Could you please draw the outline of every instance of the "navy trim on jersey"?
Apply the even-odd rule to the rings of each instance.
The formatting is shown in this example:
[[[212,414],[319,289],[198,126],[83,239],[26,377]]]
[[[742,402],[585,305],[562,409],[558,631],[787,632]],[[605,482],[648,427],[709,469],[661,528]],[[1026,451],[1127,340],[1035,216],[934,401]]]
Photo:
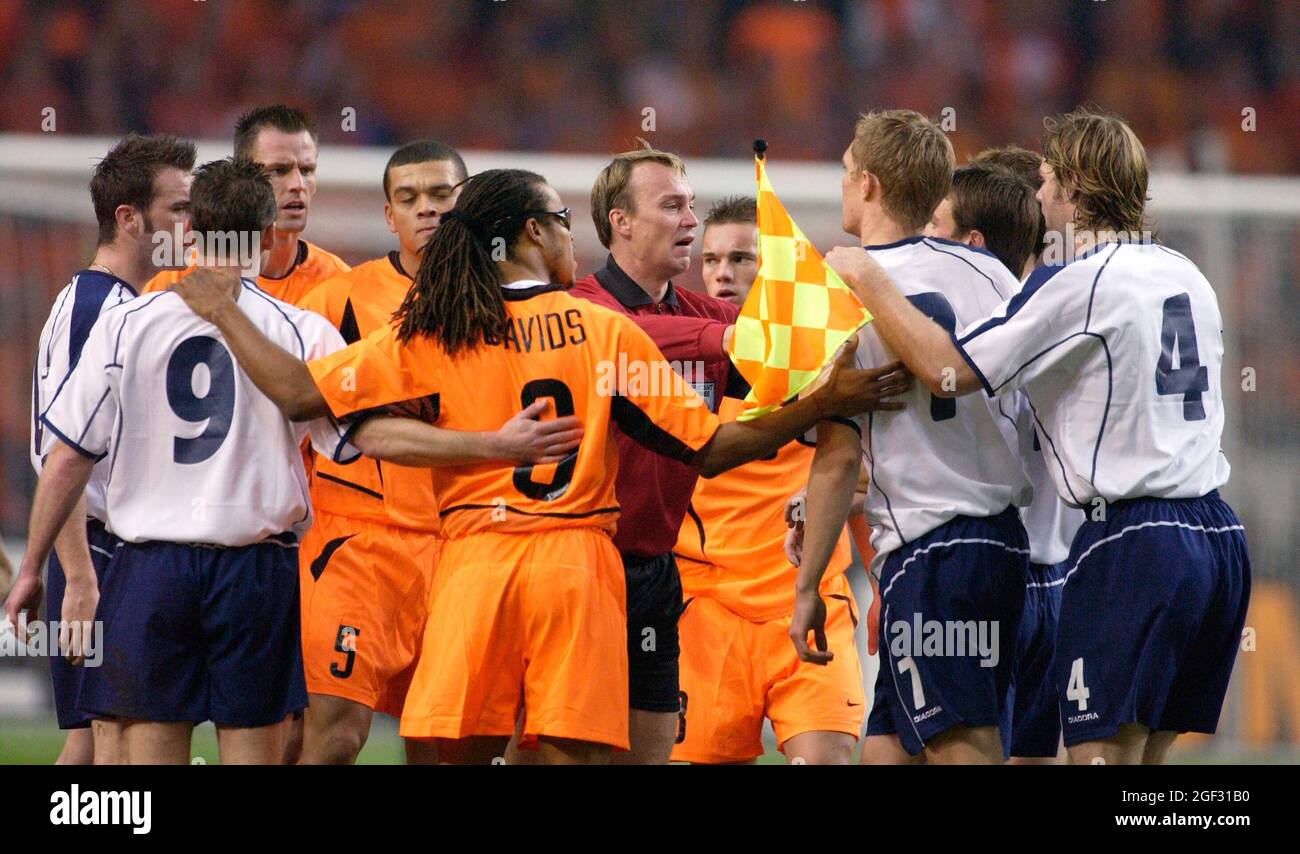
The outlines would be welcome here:
[[[998,288],[992,278],[969,261],[956,253],[937,248],[931,244],[937,238],[926,238],[921,243],[933,251],[956,258],[966,264],[987,281],[1000,301],[1007,298]],[[954,246],[958,246],[969,251],[978,251],[991,256],[1000,266],[1002,262],[987,252],[963,244],[950,241],[944,241]]]
[[[119,284],[129,288],[130,286],[115,276],[90,270],[78,274],[73,280],[74,298],[69,327],[69,370],[73,369],[78,362],[85,342],[93,325],[100,315],[108,298]],[[87,283],[80,280],[88,277],[92,279]]]
[[[611,415],[621,430],[630,438],[647,449],[687,465],[691,465],[696,452],[676,437],[656,425],[634,402],[622,395],[616,395],[611,402]]]
[[[282,303],[264,292],[248,279],[240,279],[245,289],[265,300],[274,307],[291,327],[295,333],[300,347],[299,360],[306,361],[305,344],[296,324],[282,308]]]
[[[388,260],[396,271],[402,276],[413,281],[413,276],[407,273],[402,266],[400,258],[400,252],[397,250],[392,250],[387,255]]]
[[[307,242],[299,237],[298,245],[294,260],[290,268],[280,277],[262,276],[269,281],[282,281],[290,277],[297,268],[306,261],[309,253],[309,247]]]
[[[1085,318],[1084,330],[1087,331],[1090,324],[1091,313],[1095,298],[1095,293],[1101,276],[1110,262],[1114,258],[1118,251],[1119,246],[1116,244],[1116,248],[1101,266],[1094,279],[1090,293],[1087,312]]]
[[[889,243],[864,245],[862,248],[869,251],[885,250],[899,247],[919,242],[926,238],[921,235],[917,235],[897,240]]]
[[[142,310],[150,306],[160,298],[167,295],[170,291],[160,291],[137,301],[141,303],[126,310],[123,315],[115,341],[112,362],[105,367],[121,367],[119,357],[121,337],[128,319],[131,314]]]
[[[1026,280],[1024,285],[1009,301],[1005,315],[990,318],[957,340],[962,345],[984,332],[1002,325],[1015,316],[1028,300],[1059,273],[1066,269],[1068,265],[1044,266],[1036,268]]]
[[[57,436],[60,441],[69,446],[84,456],[97,462],[107,454],[96,454],[82,446],[68,437],[46,418],[42,416],[42,421],[49,430]]]
[[[317,471],[315,476],[328,481],[333,482],[363,493],[367,495],[380,500],[384,500],[384,495],[381,493],[363,486],[325,472]]]
[[[996,396],[996,391],[993,387],[970,355],[966,352],[964,347],[958,338],[955,332],[950,332],[949,337],[957,351],[965,361],[972,371],[983,387],[988,397],[992,397]]]
[[[1042,434],[1057,463],[1062,475],[1062,481],[1074,502],[1075,506],[1082,507],[1082,503],[1074,493],[1069,482],[1069,477],[1062,460],[1057,452],[1051,436],[1039,417],[1030,397],[1026,391],[1025,398],[1038,429]]]
[[[543,294],[566,289],[561,285],[553,283],[522,289],[517,289],[503,288],[501,292],[503,299],[508,302],[524,301]]]
[[[961,248],[978,254],[982,254],[996,261],[1000,264],[1002,263],[995,254],[985,248],[973,246],[962,242],[933,236],[923,238],[929,242],[934,242]]]

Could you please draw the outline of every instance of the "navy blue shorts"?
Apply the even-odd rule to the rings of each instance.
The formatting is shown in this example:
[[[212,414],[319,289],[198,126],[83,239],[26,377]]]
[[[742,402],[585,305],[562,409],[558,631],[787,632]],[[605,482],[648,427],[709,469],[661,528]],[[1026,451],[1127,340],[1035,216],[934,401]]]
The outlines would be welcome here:
[[[79,707],[98,716],[162,722],[205,721],[231,727],[255,727],[273,724],[307,705],[300,636],[297,546],[271,541],[231,549],[160,542],[122,543],[106,569],[96,618],[104,621],[104,662],[83,675]]]
[[[1007,756],[1026,757],[1056,757],[1059,748],[1061,729],[1053,666],[1057,625],[1065,568],[1064,564],[1047,565],[1030,563],[1025,590],[1025,600],[1012,679],[1010,712],[1011,740],[1003,745]]]
[[[999,726],[1004,744],[1009,740],[1006,710],[1020,621],[1024,605],[1028,547],[1025,531],[1014,507],[985,519],[959,516],[887,555],[881,571],[880,669],[875,690],[875,700],[867,723],[867,735],[895,734],[911,755],[919,754],[929,740],[953,727]]]
[[[1237,517],[1216,491],[1195,499],[1136,499],[1107,505],[1105,521],[1085,521],[1072,544],[1060,608],[1054,674],[1066,746],[1111,737],[1124,724],[1139,723],[1155,731],[1214,733],[1225,696],[1246,616],[1250,587],[1250,567],[1244,531]]]
[[[50,658],[55,708],[58,725],[61,729],[88,728],[93,717],[77,710],[77,702],[84,666],[74,666],[57,654],[52,654]],[[107,532],[102,522],[93,518],[87,518],[87,537],[90,548],[90,557],[98,582],[102,586],[105,568],[119,540]],[[60,620],[66,581],[64,572],[56,553],[50,552],[46,582],[46,619],[51,622]]]
[[[645,711],[678,713],[680,709],[679,664],[680,653],[678,621],[683,609],[683,597],[679,571],[672,552],[649,558],[623,554],[626,588],[629,670],[629,707]]]

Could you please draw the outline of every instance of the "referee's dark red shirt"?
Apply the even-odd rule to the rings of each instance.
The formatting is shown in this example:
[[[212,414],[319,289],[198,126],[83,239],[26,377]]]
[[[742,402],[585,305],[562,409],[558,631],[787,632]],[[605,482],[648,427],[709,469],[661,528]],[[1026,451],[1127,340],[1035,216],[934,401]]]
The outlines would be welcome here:
[[[715,413],[721,395],[744,397],[749,387],[734,369],[721,343],[726,327],[734,322],[739,312],[733,304],[701,294],[676,289],[670,281],[664,300],[657,303],[616,264],[611,254],[604,268],[576,282],[569,293],[631,317],[651,338],[669,362],[703,362],[704,380],[692,375],[692,385]],[[621,553],[645,558],[672,551],[698,478],[693,468],[655,453],[629,438],[615,427],[619,456],[616,492],[621,511],[614,543]]]

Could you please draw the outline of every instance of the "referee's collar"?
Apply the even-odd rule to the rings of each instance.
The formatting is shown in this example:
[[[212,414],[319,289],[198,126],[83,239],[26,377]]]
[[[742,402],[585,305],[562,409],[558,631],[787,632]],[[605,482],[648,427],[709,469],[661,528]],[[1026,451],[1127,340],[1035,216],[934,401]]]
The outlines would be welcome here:
[[[608,257],[606,266],[596,271],[594,275],[599,284],[612,295],[627,309],[656,304],[642,287],[633,280],[618,266],[611,253]],[[673,284],[670,280],[662,303],[678,309],[679,304]]]

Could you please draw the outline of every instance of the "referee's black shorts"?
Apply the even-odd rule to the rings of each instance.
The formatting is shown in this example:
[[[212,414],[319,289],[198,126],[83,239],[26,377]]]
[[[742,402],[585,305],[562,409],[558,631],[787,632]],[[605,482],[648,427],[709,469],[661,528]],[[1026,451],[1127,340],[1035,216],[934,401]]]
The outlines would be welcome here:
[[[683,596],[679,572],[672,552],[651,557],[623,554],[626,584],[630,708],[654,712],[679,712],[679,653],[678,620],[683,610]]]

